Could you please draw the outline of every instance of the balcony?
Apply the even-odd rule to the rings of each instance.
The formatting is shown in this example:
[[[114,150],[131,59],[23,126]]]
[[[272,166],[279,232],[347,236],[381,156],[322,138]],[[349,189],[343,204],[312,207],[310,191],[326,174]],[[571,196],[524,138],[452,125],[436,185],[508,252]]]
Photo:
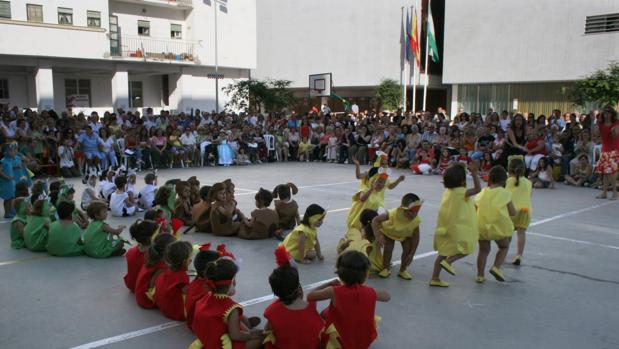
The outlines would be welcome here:
[[[152,5],[150,6],[169,8],[173,9],[188,10],[193,8],[192,0],[114,0],[112,1],[144,5]]]
[[[111,47],[111,56],[156,62],[158,61],[163,62],[198,63],[198,59],[195,55],[195,43],[186,41],[171,39],[160,39],[141,36],[122,36],[118,47]]]

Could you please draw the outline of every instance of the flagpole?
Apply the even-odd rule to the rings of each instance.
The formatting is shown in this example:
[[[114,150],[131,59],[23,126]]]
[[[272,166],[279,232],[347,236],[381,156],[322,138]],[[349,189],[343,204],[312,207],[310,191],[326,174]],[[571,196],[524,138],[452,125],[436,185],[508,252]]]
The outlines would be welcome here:
[[[406,29],[404,21],[404,5],[401,8],[401,20],[402,26],[400,27],[405,29],[402,32],[402,44],[403,46],[401,51],[403,55],[402,58],[403,62],[403,70],[401,78],[402,80],[402,90],[403,110],[406,111],[406,98],[407,100],[406,91],[407,83],[406,79],[407,75],[406,42],[407,39],[406,34]]]
[[[412,83],[413,87],[412,92],[412,98],[411,109],[414,114],[416,111],[416,95],[417,79],[417,75],[418,67],[416,61],[417,63],[417,57],[415,57],[415,62],[413,65],[413,79]],[[416,18],[412,12],[412,11],[415,6],[413,6],[415,5],[411,6],[411,16],[413,21],[416,21]],[[412,33],[417,36],[417,39],[419,37],[418,33]]]
[[[425,63],[425,72],[424,83],[423,100],[423,104],[422,108],[425,112],[426,111],[426,107],[427,89],[429,80],[428,75],[428,67],[429,47],[429,43],[427,29],[428,31],[428,24],[426,23],[426,42]],[[428,9],[430,6],[430,0],[428,2]],[[426,22],[428,21],[428,19],[427,18]]]

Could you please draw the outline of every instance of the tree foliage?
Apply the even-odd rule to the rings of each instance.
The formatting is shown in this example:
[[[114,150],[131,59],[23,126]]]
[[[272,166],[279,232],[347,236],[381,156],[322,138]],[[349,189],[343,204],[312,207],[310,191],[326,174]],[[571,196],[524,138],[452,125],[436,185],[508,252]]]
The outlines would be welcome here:
[[[379,85],[376,89],[375,94],[382,102],[384,109],[395,110],[399,107],[402,100],[401,92],[401,88],[399,84],[395,80],[391,79],[382,79]]]
[[[248,112],[277,111],[296,103],[296,99],[289,87],[292,81],[269,79],[262,80],[256,79],[245,80],[237,81],[227,86],[222,89],[225,94],[230,97],[230,100],[225,107]]]
[[[578,81],[564,90],[570,100],[576,105],[584,107],[588,105],[595,105],[596,107],[615,106],[619,103],[619,63],[613,60],[606,69],[600,69],[587,76],[582,80]]]

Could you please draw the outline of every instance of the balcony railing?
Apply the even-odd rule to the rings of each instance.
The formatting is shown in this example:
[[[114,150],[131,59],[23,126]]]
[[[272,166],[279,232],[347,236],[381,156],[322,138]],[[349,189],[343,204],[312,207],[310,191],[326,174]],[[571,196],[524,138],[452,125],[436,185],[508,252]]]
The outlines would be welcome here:
[[[193,6],[192,0],[114,0],[117,1],[145,5],[149,5],[156,6],[172,8],[185,9],[192,8]]]
[[[141,36],[122,36],[119,45],[119,49],[112,49],[111,55],[116,56],[132,58],[139,58],[152,61],[168,61],[191,62],[196,62],[197,58],[195,55],[195,43],[191,42],[174,39],[160,39]]]

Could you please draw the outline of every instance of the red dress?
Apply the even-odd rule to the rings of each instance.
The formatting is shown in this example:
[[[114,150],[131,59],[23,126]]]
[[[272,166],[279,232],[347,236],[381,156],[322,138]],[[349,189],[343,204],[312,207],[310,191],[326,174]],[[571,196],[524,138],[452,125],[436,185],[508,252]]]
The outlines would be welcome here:
[[[186,317],[188,327],[193,331],[192,327],[195,310],[196,303],[203,297],[209,293],[210,291],[206,285],[206,279],[196,277],[191,282],[188,287],[186,291],[185,303]]]
[[[189,278],[186,270],[180,270],[176,271],[168,269],[160,274],[155,281],[156,288],[155,295],[155,303],[162,313],[171,320],[184,321],[186,317],[185,314],[185,310],[183,288],[189,284]]]
[[[230,313],[235,309],[239,309],[239,326],[241,326],[242,306],[226,295],[212,293],[207,297],[200,299],[196,305],[193,326],[193,330],[205,349],[223,349],[223,342],[231,343],[231,349],[244,349],[246,342],[231,341],[228,332],[228,318]]]
[[[613,139],[612,132],[612,128],[619,125],[619,120],[614,123],[609,125],[600,122],[599,126],[600,136],[602,144],[601,154],[596,166],[596,172],[604,174],[614,174],[619,172],[619,135]]]
[[[127,273],[124,277],[124,281],[126,286],[133,292],[135,291],[135,286],[139,272],[144,264],[144,258],[145,252],[139,250],[138,245],[128,250],[125,255],[127,263]]]
[[[264,312],[264,316],[268,321],[270,325],[272,333],[267,337],[267,340],[272,336],[274,341],[265,341],[265,349],[317,349],[320,345],[320,335],[324,326],[324,322],[317,311],[315,302],[310,302],[305,309],[297,310],[293,310],[289,309],[277,299],[268,306]]]
[[[162,260],[151,267],[147,267],[144,265],[141,269],[138,275],[135,286],[135,295],[137,304],[144,308],[155,308],[155,303],[146,295],[149,290],[150,281],[154,273],[158,270],[167,270],[167,266]]]
[[[327,309],[323,312],[323,316],[326,320],[325,331],[323,335],[323,344],[325,347],[330,338],[333,341],[335,336],[340,345],[341,349],[361,349],[368,348],[377,337],[375,318],[375,305],[377,298],[377,294],[373,288],[360,284],[350,285],[334,286],[333,289],[335,296],[335,307],[332,302]]]

